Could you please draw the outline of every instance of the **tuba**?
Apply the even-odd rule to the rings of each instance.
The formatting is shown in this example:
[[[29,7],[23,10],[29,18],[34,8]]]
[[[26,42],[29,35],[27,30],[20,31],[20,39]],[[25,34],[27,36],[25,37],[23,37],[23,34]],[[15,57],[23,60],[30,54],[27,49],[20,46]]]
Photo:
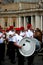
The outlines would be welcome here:
[[[33,38],[26,37],[22,39],[19,44],[20,45],[23,47],[19,49],[20,54],[21,54],[26,57],[33,55],[36,51],[39,51],[41,47],[40,43],[37,39]]]

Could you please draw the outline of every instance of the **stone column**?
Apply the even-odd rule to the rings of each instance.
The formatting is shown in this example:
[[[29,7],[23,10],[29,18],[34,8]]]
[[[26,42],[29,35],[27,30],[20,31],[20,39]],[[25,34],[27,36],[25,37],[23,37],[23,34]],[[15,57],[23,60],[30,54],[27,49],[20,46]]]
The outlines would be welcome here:
[[[43,29],[43,15],[42,17],[42,31]]]
[[[0,18],[0,24],[4,29],[5,23],[5,22],[4,18]]]
[[[42,16],[41,14],[41,31],[42,29],[42,25],[43,27],[42,20],[43,22]]]
[[[26,18],[24,15],[24,28],[27,29],[27,25]]]
[[[1,17],[0,19],[0,26],[1,24]]]
[[[13,18],[9,18],[10,20],[9,25],[12,26],[13,24]]]
[[[1,25],[4,29],[5,22],[4,18],[1,18]]]
[[[8,20],[8,27],[12,25],[13,25],[13,21],[12,18],[9,17]]]
[[[11,19],[11,18],[9,18],[9,26],[11,26],[11,22],[12,24]]]
[[[0,24],[2,27],[1,23],[2,21],[0,17]]]
[[[15,27],[19,27],[19,17],[16,18]]]
[[[7,26],[8,27],[9,27],[9,23],[10,21],[8,17],[7,23],[8,21]]]
[[[37,28],[41,29],[41,16],[37,15],[35,17],[35,28]]]
[[[22,22],[21,21],[21,17],[19,15],[19,27],[21,27]]]

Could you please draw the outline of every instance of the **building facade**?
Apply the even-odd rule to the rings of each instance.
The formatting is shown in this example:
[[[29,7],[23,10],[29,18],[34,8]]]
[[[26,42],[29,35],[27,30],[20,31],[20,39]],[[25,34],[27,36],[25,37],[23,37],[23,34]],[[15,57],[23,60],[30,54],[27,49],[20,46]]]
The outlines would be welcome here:
[[[13,2],[15,3],[2,4],[0,4],[0,24],[5,30],[5,28],[10,26],[13,25],[15,27],[19,27],[24,26],[26,29],[26,27],[28,23],[32,24],[33,28],[38,28],[42,30],[43,30],[43,2]]]

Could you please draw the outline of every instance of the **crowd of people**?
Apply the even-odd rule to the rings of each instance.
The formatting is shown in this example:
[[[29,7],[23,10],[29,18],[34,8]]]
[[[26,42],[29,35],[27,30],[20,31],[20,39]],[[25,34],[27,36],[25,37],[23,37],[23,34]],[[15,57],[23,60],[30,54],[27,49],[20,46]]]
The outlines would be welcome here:
[[[1,65],[1,61],[5,60],[4,59],[5,51],[5,44],[7,44],[7,56],[8,54],[10,61],[11,59],[11,63],[16,63],[15,58],[15,49],[16,49],[18,60],[18,65],[24,65],[24,56],[21,55],[19,51],[20,50],[18,49],[23,47],[19,45],[19,43],[23,38],[27,37],[31,38],[35,38],[39,41],[41,42],[41,43],[40,43],[42,47],[42,41],[43,40],[42,37],[42,31],[38,28],[34,29],[36,30],[33,29],[31,24],[28,24],[27,27],[26,31],[22,25],[20,28],[14,28],[14,26],[10,26],[9,28],[5,28],[7,29],[5,30],[4,31],[0,25],[0,65]],[[33,55],[29,57],[28,58],[28,65],[31,65],[33,63],[34,55]]]

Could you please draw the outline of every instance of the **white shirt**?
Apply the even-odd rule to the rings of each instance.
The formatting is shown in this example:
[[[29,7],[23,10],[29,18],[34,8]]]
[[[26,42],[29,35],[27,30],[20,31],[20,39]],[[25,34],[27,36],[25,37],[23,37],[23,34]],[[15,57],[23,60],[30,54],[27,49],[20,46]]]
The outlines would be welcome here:
[[[25,37],[25,32],[22,32],[21,30],[20,35],[23,37]]]
[[[26,37],[33,37],[33,32],[31,30],[27,30],[29,31],[26,31]]]
[[[13,37],[13,42],[16,42],[18,46],[20,44],[18,43],[22,40],[22,36],[21,36],[17,34],[15,34],[17,35]]]
[[[3,38],[3,33],[0,32],[0,43],[3,43],[4,39]],[[2,37],[1,38],[1,36],[2,36]]]
[[[9,36],[8,41],[12,41],[13,39],[14,38],[9,35],[14,35],[16,33],[13,31],[9,31],[8,34]]]
[[[6,37],[8,40],[9,36],[9,32],[6,32]]]

